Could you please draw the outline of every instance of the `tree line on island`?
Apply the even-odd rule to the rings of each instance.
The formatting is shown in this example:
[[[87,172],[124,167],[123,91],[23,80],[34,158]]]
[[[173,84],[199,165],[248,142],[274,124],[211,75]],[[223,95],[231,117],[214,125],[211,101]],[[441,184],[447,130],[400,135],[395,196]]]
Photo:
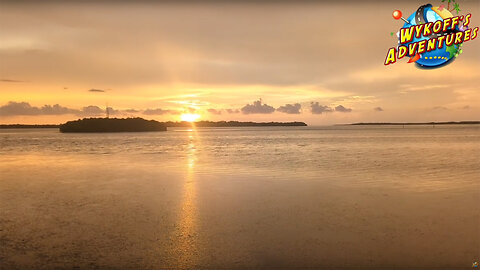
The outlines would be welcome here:
[[[193,125],[197,127],[235,127],[258,126],[306,126],[306,124],[302,122],[272,122],[262,123],[250,122],[228,121],[223,121],[215,122],[211,121],[185,122],[186,121],[178,122],[169,121],[167,122],[160,122],[153,120],[146,120],[142,118],[126,118],[122,119],[114,118],[86,118],[81,120],[71,121],[59,126],[60,132],[128,132],[151,131],[166,131],[168,127],[190,127]]]
[[[0,128],[58,128],[62,132],[129,132],[152,131],[166,131],[168,127],[192,127],[192,125],[196,127],[244,127],[267,126],[307,126],[307,124],[303,122],[251,122],[229,121],[209,121],[187,122],[186,121],[178,122],[169,121],[165,122],[161,122],[153,120],[148,120],[141,118],[86,118],[73,121],[69,121],[60,125],[23,125],[19,124],[5,125],[0,125]]]

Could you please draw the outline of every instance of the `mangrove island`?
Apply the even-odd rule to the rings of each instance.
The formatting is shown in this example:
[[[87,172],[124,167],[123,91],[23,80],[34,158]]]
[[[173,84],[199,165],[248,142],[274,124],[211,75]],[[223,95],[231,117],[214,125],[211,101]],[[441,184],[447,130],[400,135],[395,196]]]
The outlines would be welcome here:
[[[142,118],[122,118],[124,119],[116,118],[85,118],[74,121],[69,121],[59,126],[60,132],[66,133],[71,132],[138,132],[166,131],[167,127],[163,123],[153,120],[146,120]]]

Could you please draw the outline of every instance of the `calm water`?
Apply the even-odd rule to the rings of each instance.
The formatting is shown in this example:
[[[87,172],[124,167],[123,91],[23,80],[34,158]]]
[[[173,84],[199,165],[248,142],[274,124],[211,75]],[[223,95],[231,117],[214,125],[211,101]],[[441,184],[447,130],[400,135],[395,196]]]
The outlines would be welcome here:
[[[356,127],[223,128],[171,129],[167,132],[148,133],[86,134],[61,134],[56,129],[0,130],[0,267],[10,268],[153,269],[390,269],[471,269],[472,262],[480,258],[480,126],[471,126]]]

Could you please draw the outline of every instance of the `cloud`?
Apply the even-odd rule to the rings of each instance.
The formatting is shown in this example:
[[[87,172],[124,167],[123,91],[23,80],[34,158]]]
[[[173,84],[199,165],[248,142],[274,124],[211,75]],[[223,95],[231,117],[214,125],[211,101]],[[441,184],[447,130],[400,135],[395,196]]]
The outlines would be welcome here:
[[[147,110],[143,111],[143,114],[148,115],[156,115],[173,114],[179,114],[179,112],[172,110],[167,110],[159,108],[155,109],[145,109]]]
[[[108,107],[108,113],[111,115],[115,115],[120,113],[120,111],[118,110],[113,109],[115,108],[109,107]]]
[[[70,114],[74,114],[78,112],[78,110],[71,109],[58,105],[60,104],[50,105],[45,105],[42,107],[38,107],[32,106],[26,102],[16,102],[12,101],[7,104],[0,107],[0,115],[4,116],[25,115],[55,115]]]
[[[383,108],[379,107],[375,107],[374,110],[375,111],[380,112],[384,111]]]
[[[319,102],[311,102],[311,110],[312,114],[319,114],[331,112],[334,110],[331,107],[320,105]]]
[[[240,110],[238,109],[215,109],[211,108],[207,110],[210,114],[217,115],[221,115],[225,113],[231,114],[235,114],[240,113]]]
[[[106,90],[100,89],[92,89],[94,88],[87,90],[90,92],[106,92]]]
[[[207,110],[210,114],[219,115],[221,115],[225,113],[231,114],[235,114],[240,113],[240,110],[238,109],[215,109],[211,108]]]
[[[238,109],[226,109],[225,111],[230,114],[233,114],[240,113],[240,110]]]
[[[84,107],[82,109],[77,113],[76,114],[80,116],[91,116],[89,117],[96,116],[105,116],[106,114],[106,109],[97,106],[92,105]],[[118,110],[113,109],[115,108],[109,107],[108,107],[108,114],[111,115],[116,115],[120,113],[122,111]]]
[[[86,106],[80,109],[74,109],[62,106],[58,104],[52,105],[45,105],[41,107],[32,106],[27,102],[18,102],[10,101],[10,102],[0,107],[0,116],[12,116],[27,115],[31,116],[42,115],[61,115],[70,114],[82,117],[91,117],[100,116],[104,117],[106,114],[106,108],[93,105]],[[147,115],[179,114],[179,112],[174,110],[164,110],[159,108],[157,109],[148,109],[142,112]],[[109,115],[120,115],[128,113],[138,113],[142,111],[134,109],[118,110],[108,106],[108,111]]]
[[[50,105],[45,105],[42,107],[40,109],[41,113],[47,115],[58,115],[75,113],[78,111],[76,110],[61,106],[58,104],[56,104],[52,106]]]
[[[26,81],[17,80],[9,79],[0,79],[0,82],[16,83],[21,83]]]
[[[105,109],[92,105],[84,107],[81,109],[74,109],[62,106],[58,104],[52,105],[44,105],[41,107],[32,106],[27,102],[16,102],[12,101],[0,107],[0,116],[12,116],[27,115],[31,116],[44,115],[61,115],[70,114],[79,116],[83,117],[92,116],[102,116],[106,114]],[[108,107],[109,114],[112,115],[118,114],[122,112],[111,107]]]
[[[471,108],[469,105],[467,105],[462,108],[462,109],[467,110]]]
[[[83,107],[81,111],[84,115],[94,116],[98,115],[105,114],[105,110],[104,110],[97,106],[90,105],[90,106]]]
[[[275,110],[275,108],[266,104],[262,104],[261,98],[260,100],[252,102],[254,103],[252,104],[248,104],[241,108],[241,112],[244,114],[270,114],[274,112]]]
[[[106,108],[93,105],[86,106],[80,109],[74,109],[62,106],[58,104],[52,105],[45,105],[41,107],[32,106],[27,102],[17,102],[11,101],[0,107],[0,116],[9,116],[28,115],[32,116],[41,115],[61,115],[70,114],[83,117],[104,116],[106,115]],[[181,113],[175,110],[166,110],[158,108],[156,109],[146,109],[142,114],[149,115],[156,115],[171,114],[175,115]],[[128,113],[138,113],[142,111],[133,109],[122,110],[118,110],[108,106],[108,111],[109,115],[116,115]]]
[[[432,109],[436,110],[440,110],[441,111],[448,110],[448,108],[443,106],[437,106]]]
[[[129,113],[138,113],[139,111],[140,110],[132,109],[123,110],[126,112]]]
[[[301,108],[301,104],[297,103],[293,104],[287,104],[278,108],[277,107],[277,111],[289,114],[300,114],[301,112],[300,113]]]
[[[351,108],[347,108],[341,105],[339,105],[335,107],[335,111],[340,112],[351,112],[352,110]]]
[[[212,109],[208,109],[207,111],[212,114],[219,115],[223,114],[222,113],[222,110],[218,110],[211,108]]]

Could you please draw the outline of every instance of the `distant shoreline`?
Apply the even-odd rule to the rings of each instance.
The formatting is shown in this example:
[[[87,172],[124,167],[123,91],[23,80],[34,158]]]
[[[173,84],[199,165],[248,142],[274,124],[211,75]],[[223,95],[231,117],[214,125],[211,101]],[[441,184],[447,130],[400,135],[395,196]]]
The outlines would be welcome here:
[[[0,129],[7,129],[26,128],[59,128],[60,125],[54,124],[43,124],[39,125],[25,124],[1,124],[0,127]]]
[[[276,126],[307,126],[307,124],[303,122],[250,122],[228,121],[220,121],[216,122],[210,121],[198,121],[193,124],[197,127],[252,127],[265,126],[269,127]],[[0,124],[0,129],[10,129],[33,128],[60,128],[61,125],[51,124],[42,124],[38,125],[24,124]],[[167,127],[191,127],[192,123],[188,122],[176,122],[169,121],[165,122],[158,122]]]
[[[377,123],[361,123],[343,124],[339,124],[342,125],[457,125],[476,124],[480,124],[480,121],[450,121],[448,122],[413,122],[397,123],[393,122]]]

